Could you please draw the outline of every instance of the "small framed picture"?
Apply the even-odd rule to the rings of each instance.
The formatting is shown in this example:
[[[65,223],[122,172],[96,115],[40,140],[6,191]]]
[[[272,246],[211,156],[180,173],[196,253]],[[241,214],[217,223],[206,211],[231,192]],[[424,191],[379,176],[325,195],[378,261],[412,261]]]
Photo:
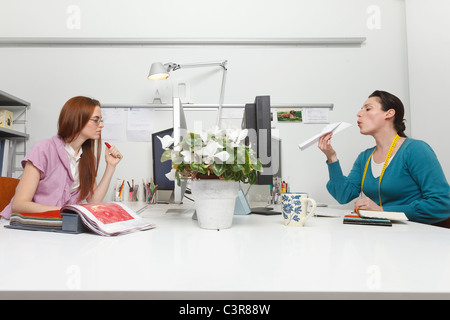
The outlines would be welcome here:
[[[279,108],[281,109],[277,109],[277,118],[278,122],[302,122],[302,108]]]

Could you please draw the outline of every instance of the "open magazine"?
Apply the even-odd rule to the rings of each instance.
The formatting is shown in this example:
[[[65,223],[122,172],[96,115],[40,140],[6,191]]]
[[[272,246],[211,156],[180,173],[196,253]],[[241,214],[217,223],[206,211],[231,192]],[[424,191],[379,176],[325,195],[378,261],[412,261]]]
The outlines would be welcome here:
[[[112,236],[140,230],[147,230],[155,227],[154,225],[145,221],[132,210],[121,203],[111,202],[109,203],[68,205],[61,208],[61,210],[56,210],[40,213],[15,213],[11,215],[10,224],[4,227],[18,229],[48,231],[54,231],[72,233],[79,233],[86,229],[103,236]]]

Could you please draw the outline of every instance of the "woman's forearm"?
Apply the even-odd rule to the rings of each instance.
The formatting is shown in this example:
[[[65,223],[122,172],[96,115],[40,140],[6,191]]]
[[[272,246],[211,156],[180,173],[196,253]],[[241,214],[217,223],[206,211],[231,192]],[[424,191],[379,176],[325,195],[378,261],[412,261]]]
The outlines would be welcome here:
[[[338,161],[338,159],[336,153],[334,153],[330,155],[327,155],[327,163],[332,163]]]
[[[102,202],[107,192],[112,178],[115,171],[115,166],[109,165],[107,165],[105,171],[99,184],[94,188],[94,192],[93,193],[87,200],[88,203],[98,203]]]
[[[30,201],[22,201],[18,199],[14,199],[12,203],[12,212],[15,213],[35,213],[49,211],[54,210],[58,210],[62,207],[44,205]]]

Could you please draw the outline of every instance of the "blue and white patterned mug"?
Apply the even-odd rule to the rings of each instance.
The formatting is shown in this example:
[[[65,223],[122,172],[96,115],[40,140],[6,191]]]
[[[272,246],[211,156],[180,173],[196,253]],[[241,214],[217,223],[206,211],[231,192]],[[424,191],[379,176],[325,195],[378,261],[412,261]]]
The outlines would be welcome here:
[[[305,222],[313,215],[315,211],[317,206],[315,200],[307,197],[309,196],[305,193],[281,193],[281,202],[282,214],[285,226],[295,226],[300,227],[304,226]],[[308,213],[308,203],[311,203],[312,207]]]

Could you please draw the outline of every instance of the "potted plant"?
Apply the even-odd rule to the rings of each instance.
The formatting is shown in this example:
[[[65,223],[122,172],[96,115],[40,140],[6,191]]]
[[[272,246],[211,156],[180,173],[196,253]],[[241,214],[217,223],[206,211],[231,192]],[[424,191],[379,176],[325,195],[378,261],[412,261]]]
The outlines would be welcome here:
[[[258,171],[262,171],[262,166],[260,160],[256,158],[254,151],[250,146],[245,145],[244,140],[248,133],[247,129],[222,129],[215,128],[201,133],[188,132],[177,145],[173,146],[174,138],[170,136],[160,138],[162,145],[165,150],[160,161],[172,160],[172,171],[165,175],[171,180],[176,180],[179,186],[181,179],[192,179],[191,189],[195,202],[198,220],[200,227],[210,229],[223,229],[231,226],[236,198],[239,188],[239,182],[255,184]]]

